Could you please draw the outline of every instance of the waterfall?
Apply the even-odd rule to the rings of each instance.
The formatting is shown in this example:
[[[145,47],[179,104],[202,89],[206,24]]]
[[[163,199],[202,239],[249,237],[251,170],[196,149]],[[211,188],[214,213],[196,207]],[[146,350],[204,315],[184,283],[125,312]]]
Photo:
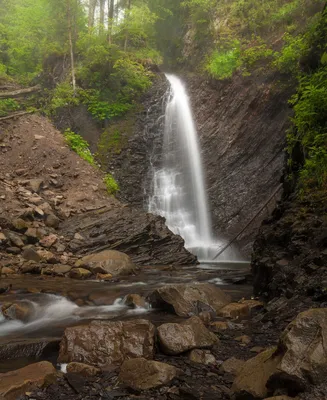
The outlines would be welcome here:
[[[161,165],[153,170],[152,192],[149,201],[149,212],[165,217],[168,227],[175,233],[183,237],[185,241],[185,247],[198,256],[199,260],[204,261],[212,260],[224,243],[213,238],[211,230],[211,223],[206,192],[205,182],[198,137],[187,92],[181,80],[173,75],[166,75],[170,85],[165,113],[164,131],[161,152]],[[224,254],[223,258],[231,258]]]

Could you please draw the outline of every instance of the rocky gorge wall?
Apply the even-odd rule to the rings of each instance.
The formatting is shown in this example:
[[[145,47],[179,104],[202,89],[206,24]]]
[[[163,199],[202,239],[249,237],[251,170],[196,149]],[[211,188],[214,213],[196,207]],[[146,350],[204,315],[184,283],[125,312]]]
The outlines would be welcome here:
[[[278,82],[279,76],[271,75],[250,77],[246,78],[237,76],[231,80],[219,82],[209,81],[200,76],[188,75],[184,79],[187,85],[200,138],[205,169],[214,233],[222,233],[230,239],[240,232],[256,215],[280,185],[284,164],[285,133],[291,111],[287,104],[292,89],[284,82]],[[141,109],[132,116],[110,127],[105,138],[103,134],[99,147],[107,144],[106,154],[101,159],[108,171],[112,172],[119,183],[121,190],[119,195],[120,199],[138,207],[146,208],[151,182],[151,166],[160,164],[160,157],[154,156],[153,148],[161,144],[165,99],[164,95],[168,87],[164,75],[159,75],[152,88],[143,98]],[[244,254],[248,256],[251,252],[253,240],[263,219],[269,216],[275,206],[281,193],[277,193],[264,210],[237,240]],[[110,144],[116,130],[121,132],[119,150],[110,148]]]

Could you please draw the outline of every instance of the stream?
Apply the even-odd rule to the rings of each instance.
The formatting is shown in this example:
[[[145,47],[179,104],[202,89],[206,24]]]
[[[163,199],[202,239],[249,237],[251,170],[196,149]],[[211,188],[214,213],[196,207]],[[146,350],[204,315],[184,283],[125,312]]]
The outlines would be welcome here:
[[[108,320],[116,320],[145,318],[157,325],[174,320],[178,321],[182,318],[147,307],[133,309],[124,305],[124,297],[129,294],[138,294],[145,297],[156,289],[166,284],[200,282],[208,282],[216,285],[231,295],[234,300],[239,300],[244,297],[250,298],[252,291],[252,286],[244,281],[249,272],[249,263],[243,262],[223,262],[215,264],[201,264],[197,266],[170,266],[142,267],[137,275],[121,278],[117,282],[83,281],[43,276],[20,276],[2,279],[1,286],[5,287],[11,284],[12,288],[9,293],[0,295],[1,306],[6,303],[21,301],[28,306],[31,311],[27,321],[9,320],[0,315],[0,342],[2,350],[0,354],[0,372],[19,368],[33,361],[28,357],[20,357],[25,351],[21,349],[11,360],[6,359],[6,345],[14,343],[22,343],[23,347],[41,339],[49,341],[54,339],[59,340],[66,327],[76,325],[97,319]],[[57,346],[51,348],[45,359],[56,359],[58,350]]]

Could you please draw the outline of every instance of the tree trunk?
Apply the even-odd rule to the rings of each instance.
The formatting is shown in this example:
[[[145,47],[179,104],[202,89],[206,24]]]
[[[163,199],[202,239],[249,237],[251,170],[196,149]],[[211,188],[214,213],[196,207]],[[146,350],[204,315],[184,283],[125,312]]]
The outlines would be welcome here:
[[[108,0],[108,41],[110,45],[112,42],[112,33],[114,14],[114,0]]]
[[[125,37],[124,49],[125,53],[127,51],[128,41],[128,33],[127,31]],[[131,0],[128,0],[127,8],[127,12],[129,12],[131,8]]]
[[[0,99],[3,98],[14,98],[30,94],[31,93],[36,92],[41,90],[41,86],[37,85],[36,86],[28,88],[16,90],[11,92],[3,91],[5,92],[0,92]]]
[[[94,26],[95,16],[95,11],[97,3],[97,0],[89,0],[89,4],[88,21],[88,27],[90,31]]]
[[[100,33],[103,33],[104,29],[105,15],[105,6],[106,0],[100,0],[100,29],[99,27]]]
[[[73,91],[74,95],[76,94],[76,82],[75,73],[74,58],[73,39],[73,34],[72,17],[71,0],[68,0],[68,11],[67,15],[68,19],[68,35],[70,51],[71,70]]]

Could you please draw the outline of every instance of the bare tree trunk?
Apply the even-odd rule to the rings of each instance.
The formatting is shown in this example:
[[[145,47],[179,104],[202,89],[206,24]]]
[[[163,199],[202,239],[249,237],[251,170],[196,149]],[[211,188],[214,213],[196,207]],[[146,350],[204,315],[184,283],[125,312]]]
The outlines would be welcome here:
[[[89,0],[89,4],[88,21],[88,27],[90,31],[94,26],[95,16],[95,11],[97,3],[97,0]]]
[[[128,34],[127,31],[125,37],[124,49],[125,53],[127,51],[128,41]],[[128,0],[127,8],[128,12],[130,11],[131,7],[131,0]]]
[[[110,45],[112,42],[112,33],[114,14],[114,0],[108,0],[108,41]]]
[[[106,0],[100,0],[100,28],[100,33],[103,33],[104,29],[105,15],[105,6]]]
[[[67,15],[68,21],[68,35],[70,51],[71,70],[73,91],[74,95],[76,94],[76,80],[75,73],[74,58],[73,39],[73,32],[72,19],[71,0],[68,0],[68,11]]]

